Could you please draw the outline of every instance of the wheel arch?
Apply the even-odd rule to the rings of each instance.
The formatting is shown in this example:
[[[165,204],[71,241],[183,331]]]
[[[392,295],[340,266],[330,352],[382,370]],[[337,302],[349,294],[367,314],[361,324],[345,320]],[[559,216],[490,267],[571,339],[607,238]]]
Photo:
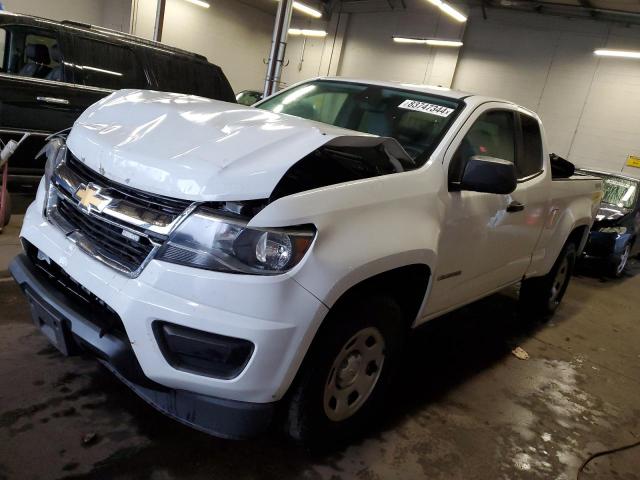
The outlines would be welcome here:
[[[387,294],[396,300],[402,311],[408,326],[416,319],[427,296],[431,278],[431,268],[425,263],[412,263],[381,272],[366,278],[353,285],[341,294],[338,299],[334,302],[328,315],[334,310],[339,309],[354,298],[369,295]]]
[[[578,255],[582,252],[587,242],[590,230],[589,225],[585,224],[583,225],[578,225],[573,228],[564,244],[571,243],[569,242],[576,244],[576,250]]]
[[[428,295],[431,279],[432,268],[427,263],[410,263],[391,268],[371,275],[351,285],[343,291],[331,305],[327,313],[318,326],[298,363],[290,380],[286,385],[282,398],[286,397],[295,383],[314,349],[323,331],[330,323],[334,317],[333,314],[353,300],[363,295],[380,294],[380,292],[388,293],[397,300],[402,311],[406,329],[409,329],[421,310]]]

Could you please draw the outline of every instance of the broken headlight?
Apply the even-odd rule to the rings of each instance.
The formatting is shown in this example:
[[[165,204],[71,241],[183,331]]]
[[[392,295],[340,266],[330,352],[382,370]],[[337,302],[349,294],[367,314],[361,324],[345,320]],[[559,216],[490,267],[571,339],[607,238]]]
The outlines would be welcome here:
[[[157,259],[169,262],[203,269],[235,273],[260,274],[278,274],[290,270],[301,260],[311,245],[316,231],[312,228],[288,229],[275,228],[273,229],[249,228],[244,220],[222,216],[214,210],[201,206],[181,224],[158,252]]]
[[[67,149],[65,140],[61,137],[54,137],[45,144],[45,145],[36,156],[37,159],[42,155],[46,156],[44,179],[45,187],[45,198],[44,213],[46,217],[50,209],[51,199],[50,189],[52,177],[57,167],[65,160]]]

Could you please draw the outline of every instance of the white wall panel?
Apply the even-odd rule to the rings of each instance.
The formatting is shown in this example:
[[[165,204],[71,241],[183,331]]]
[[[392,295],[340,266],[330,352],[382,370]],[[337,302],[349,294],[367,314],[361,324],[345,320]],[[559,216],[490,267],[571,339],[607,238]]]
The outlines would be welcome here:
[[[476,10],[472,14],[465,35],[465,46],[461,53],[454,79],[454,88],[506,98],[538,111],[544,121],[551,149],[579,165],[615,170],[620,170],[629,153],[640,154],[640,61],[596,57],[592,52],[597,48],[607,47],[640,50],[640,28],[617,26],[613,24],[583,19],[574,19],[500,10],[489,10],[489,19],[485,21]]]
[[[32,15],[55,20],[72,20],[127,31],[129,27],[130,5],[130,0],[2,0],[7,11]]]
[[[424,83],[445,86],[450,86],[458,55],[458,48],[436,47],[429,47],[425,45],[399,44],[392,41],[392,36],[456,39],[461,38],[465,25],[453,21],[425,2],[409,4],[409,10],[396,12],[352,13],[340,61],[339,74],[343,76],[421,84]]]
[[[166,44],[205,55],[211,62],[221,66],[228,77],[235,91],[246,89],[263,89],[266,67],[263,63],[263,58],[267,58],[269,53],[274,16],[255,8],[244,4],[236,0],[210,0],[210,8],[206,9],[181,0],[167,0],[162,42]],[[139,0],[135,33],[146,38],[152,38],[155,18],[155,9],[150,7],[156,0]]]

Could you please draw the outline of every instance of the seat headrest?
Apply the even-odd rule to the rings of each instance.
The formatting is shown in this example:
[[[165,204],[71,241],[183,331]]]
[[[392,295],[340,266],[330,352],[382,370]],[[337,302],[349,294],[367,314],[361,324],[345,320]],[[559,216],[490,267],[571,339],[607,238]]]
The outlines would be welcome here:
[[[58,63],[61,62],[62,57],[60,49],[58,44],[53,44],[49,49],[49,54],[52,60],[53,61]]]
[[[25,49],[26,57],[36,63],[45,64],[49,64],[50,62],[49,50],[47,46],[43,44],[28,44]]]

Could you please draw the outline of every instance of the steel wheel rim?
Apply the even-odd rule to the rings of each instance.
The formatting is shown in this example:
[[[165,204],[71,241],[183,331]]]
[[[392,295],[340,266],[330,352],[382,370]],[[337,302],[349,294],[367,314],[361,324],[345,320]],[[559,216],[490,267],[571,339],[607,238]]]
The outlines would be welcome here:
[[[627,245],[620,259],[620,261],[617,267],[616,272],[618,275],[622,274],[627,264],[630,252],[630,247],[631,246]]]
[[[565,257],[562,262],[555,276],[552,284],[551,293],[551,297],[550,299],[551,303],[559,303],[559,299],[564,286],[565,285],[569,275],[569,260]]]
[[[333,362],[325,383],[323,397],[323,404],[325,413],[329,419],[336,422],[345,420],[355,414],[362,407],[373,391],[379,379],[385,359],[385,342],[379,330],[373,326],[357,331],[343,346]]]

